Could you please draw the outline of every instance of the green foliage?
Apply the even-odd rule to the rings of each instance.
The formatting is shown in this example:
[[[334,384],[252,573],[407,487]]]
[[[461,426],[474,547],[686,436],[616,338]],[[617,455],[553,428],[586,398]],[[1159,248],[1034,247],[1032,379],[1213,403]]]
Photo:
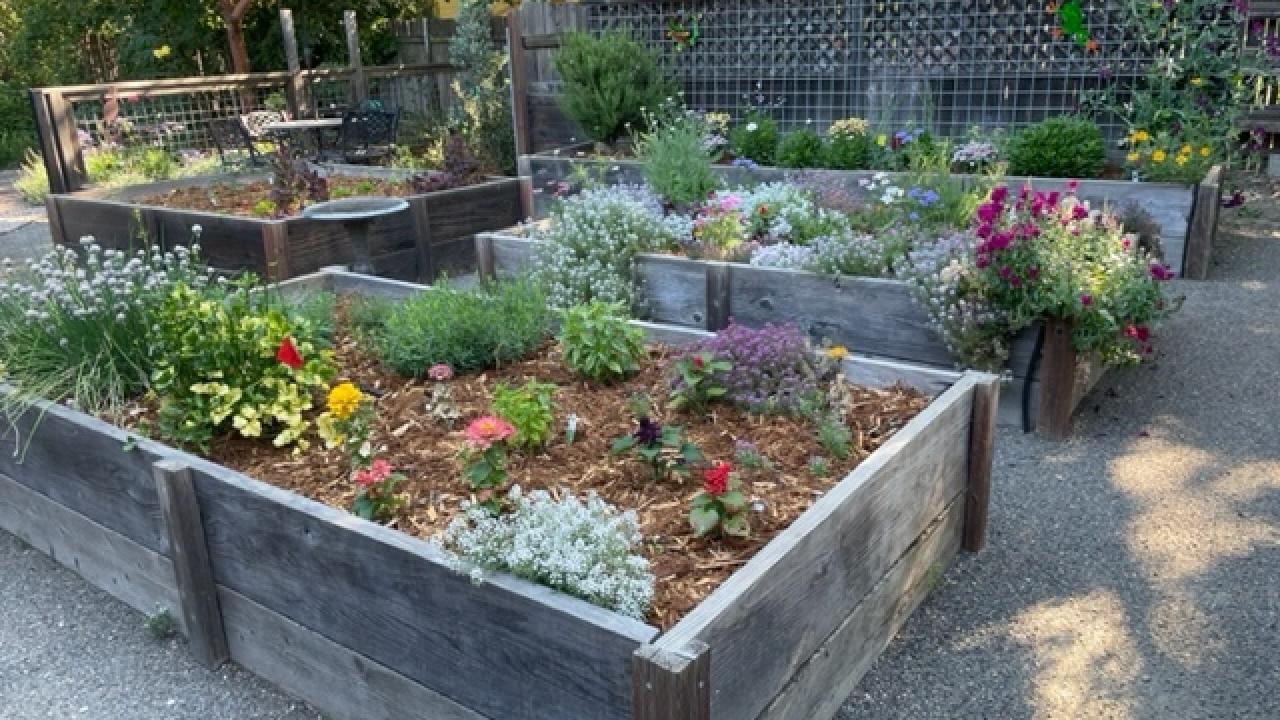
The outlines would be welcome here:
[[[822,158],[822,163],[824,167],[835,169],[849,170],[866,169],[870,163],[870,140],[865,133],[833,133],[828,136],[826,148]]]
[[[684,115],[662,123],[650,131],[639,135],[636,142],[636,155],[644,161],[643,174],[650,187],[667,201],[677,206],[692,206],[705,200],[720,184],[719,177],[714,173],[705,142],[707,135],[705,123],[693,115]]]
[[[511,117],[509,86],[505,70],[507,55],[494,46],[490,33],[491,22],[490,3],[486,0],[464,0],[459,9],[454,36],[450,44],[450,62],[462,69],[452,84],[459,103],[454,106],[451,123],[456,131],[461,132],[473,152],[480,157],[487,169],[499,173],[512,173],[515,168],[514,137],[510,127]]]
[[[382,363],[399,374],[414,377],[421,376],[433,365],[443,362],[459,372],[487,369],[523,358],[546,339],[551,318],[545,295],[538,285],[526,279],[489,284],[477,290],[461,291],[443,285],[417,294],[390,309],[381,323],[373,332],[376,352]]]
[[[257,201],[253,206],[251,211],[255,216],[263,218],[270,218],[275,216],[277,208],[276,203],[270,199],[264,198]]]
[[[561,329],[559,337],[566,365],[577,375],[600,382],[610,382],[626,378],[639,370],[639,361],[645,353],[643,330],[631,325],[621,304],[596,301],[585,305],[575,306],[563,312]]]
[[[746,158],[763,165],[772,165],[776,155],[778,143],[778,132],[777,123],[772,119],[757,112],[750,112],[742,123],[731,130],[729,139],[731,152],[738,158]]]
[[[749,505],[738,477],[727,463],[718,463],[704,472],[704,489],[691,502],[689,521],[695,535],[702,537],[714,534],[742,538],[750,537],[748,514]]]
[[[826,413],[815,419],[816,428],[820,444],[828,454],[840,460],[846,460],[851,454],[852,433],[837,413]]]
[[[822,456],[814,455],[809,458],[808,465],[808,470],[811,475],[816,478],[825,478],[830,476],[831,472],[831,468],[829,460]]]
[[[726,396],[727,390],[718,379],[733,369],[733,364],[725,359],[718,359],[711,351],[703,351],[680,357],[672,363],[673,382],[669,400],[670,406],[674,409],[682,409],[699,414],[705,412],[709,404]]]
[[[1009,174],[1017,176],[1031,176],[1065,178],[1093,178],[1100,174],[1106,162],[1106,152],[1102,132],[1095,122],[1079,116],[1061,116],[1048,119],[1020,131],[1012,139],[1009,150]]]
[[[174,636],[177,631],[177,625],[172,615],[168,609],[158,605],[156,609],[146,620],[145,627],[152,638],[158,641],[166,640]]]
[[[825,151],[821,137],[815,132],[807,128],[802,128],[786,134],[782,139],[777,151],[777,163],[779,167],[794,168],[807,168],[818,167],[821,163]]]
[[[232,428],[243,437],[256,438],[270,433],[277,448],[295,444],[305,448],[304,434],[311,424],[302,415],[313,406],[312,396],[335,373],[331,352],[316,350],[309,327],[302,322],[291,322],[283,310],[273,304],[269,294],[254,286],[253,277],[238,282],[224,299],[212,299],[184,285],[171,290],[149,339],[159,348],[151,377],[152,387],[160,397],[159,429],[164,436],[179,443],[205,449],[216,434]],[[287,346],[300,358],[294,367],[288,361]]]
[[[331,347],[335,328],[335,320],[336,294],[325,291],[313,291],[287,301],[286,310],[291,324],[304,325],[310,329],[313,341],[322,348]]]
[[[610,455],[616,455],[631,452],[649,467],[653,481],[669,480],[673,475],[683,475],[704,458],[701,451],[696,445],[686,439],[682,426],[659,425],[647,416],[639,416],[637,420],[637,430],[614,440],[610,448]]]
[[[25,201],[32,205],[41,205],[50,191],[47,172],[42,158],[34,150],[28,149],[21,165],[18,179],[14,181],[14,188]]]
[[[639,127],[644,121],[644,108],[657,108],[665,98],[674,94],[675,86],[664,74],[653,51],[633,39],[624,31],[612,31],[597,35],[574,31],[564,35],[559,49],[554,56],[555,69],[563,83],[562,109],[572,118],[597,142],[611,143],[626,133],[629,125]]]
[[[557,386],[531,379],[521,386],[515,388],[500,383],[493,391],[492,407],[494,414],[510,423],[517,430],[508,442],[526,451],[534,451],[543,447],[554,432],[554,396]]]

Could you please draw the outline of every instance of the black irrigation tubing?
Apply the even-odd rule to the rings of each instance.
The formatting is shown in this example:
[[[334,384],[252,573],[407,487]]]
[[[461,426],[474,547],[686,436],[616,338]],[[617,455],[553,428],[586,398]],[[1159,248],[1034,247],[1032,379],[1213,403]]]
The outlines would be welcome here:
[[[1034,376],[1038,369],[1039,362],[1045,338],[1045,329],[1043,323],[1039,329],[1033,351],[1029,360],[1022,393],[1022,428],[1024,433],[1030,433],[1034,429],[1030,416],[1030,409],[1031,387]]]

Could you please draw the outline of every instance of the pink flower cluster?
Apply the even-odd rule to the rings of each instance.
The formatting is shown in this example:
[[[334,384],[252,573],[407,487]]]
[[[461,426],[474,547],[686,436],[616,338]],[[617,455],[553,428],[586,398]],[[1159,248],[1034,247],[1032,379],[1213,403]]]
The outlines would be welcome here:
[[[468,443],[478,450],[485,450],[495,443],[506,439],[515,433],[515,429],[510,423],[496,416],[485,416],[473,420],[463,432]]]
[[[353,479],[356,484],[363,488],[369,488],[382,483],[392,474],[392,468],[389,462],[384,459],[377,459],[372,464],[370,468],[355,472]]]
[[[453,370],[448,364],[438,363],[430,367],[427,372],[428,377],[434,381],[443,382],[447,381],[454,376]]]

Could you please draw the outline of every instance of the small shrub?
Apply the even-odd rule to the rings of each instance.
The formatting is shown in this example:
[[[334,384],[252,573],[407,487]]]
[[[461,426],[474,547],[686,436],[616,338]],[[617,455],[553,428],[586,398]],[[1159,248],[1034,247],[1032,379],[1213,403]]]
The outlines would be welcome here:
[[[50,191],[48,180],[47,170],[40,155],[28,148],[22,161],[18,179],[14,181],[14,188],[25,201],[32,205],[42,205]]]
[[[277,207],[275,202],[269,199],[264,198],[257,201],[253,206],[251,211],[255,216],[265,218],[273,217],[276,213]]]
[[[818,417],[815,421],[819,442],[827,453],[839,460],[846,460],[851,454],[852,433],[836,413],[828,413]]]
[[[130,169],[140,174],[149,180],[158,181],[172,178],[177,172],[178,164],[170,153],[162,148],[141,148],[128,153],[127,162]]]
[[[630,452],[649,467],[651,479],[655,481],[665,481],[676,475],[686,475],[694,465],[704,460],[701,450],[686,438],[682,426],[660,425],[651,418],[646,404],[637,403],[638,407],[632,409],[636,416],[637,430],[615,439],[610,448],[611,456]]]
[[[170,611],[162,606],[157,606],[156,610],[146,618],[145,627],[153,639],[159,641],[166,640],[174,636],[177,631],[177,625]]]
[[[775,121],[759,113],[753,112],[748,114],[744,122],[733,129],[730,134],[730,149],[736,157],[748,159],[763,165],[772,165],[776,155],[778,143],[778,129]]]
[[[826,147],[823,157],[823,166],[834,169],[855,170],[869,167],[871,153],[867,122],[860,118],[847,118],[835,122],[828,130]]]
[[[624,31],[611,31],[598,36],[576,31],[565,34],[554,58],[555,68],[563,83],[562,108],[597,142],[611,143],[626,133],[628,124],[638,127],[644,122],[643,108],[657,108],[664,99],[674,93],[674,86],[663,74],[656,56],[650,49],[634,40]]]
[[[809,129],[805,128],[793,131],[784,136],[777,150],[777,163],[779,167],[794,168],[808,168],[817,167],[821,164],[824,148],[822,140],[817,133]]]
[[[557,386],[531,379],[519,388],[500,383],[493,391],[492,407],[494,414],[510,423],[515,428],[515,434],[509,439],[512,444],[526,451],[534,451],[544,446],[554,432],[554,396]]]
[[[526,279],[491,284],[476,291],[461,291],[443,287],[419,293],[390,309],[373,331],[376,354],[386,366],[403,375],[415,377],[424,375],[430,367],[439,363],[447,364],[459,372],[475,371],[522,359],[546,339],[551,319],[546,297],[538,285]]]
[[[707,134],[706,125],[695,116],[686,115],[639,136],[636,146],[637,156],[645,161],[643,172],[645,178],[654,191],[675,206],[691,206],[704,200],[721,184],[718,176],[714,173],[706,142]]]
[[[572,307],[563,313],[561,330],[559,339],[566,364],[575,374],[599,382],[610,382],[626,378],[639,370],[639,362],[645,352],[643,331],[629,323],[622,306],[598,302]]]
[[[1106,157],[1105,145],[1101,130],[1093,121],[1077,116],[1062,116],[1044,120],[1017,133],[1011,141],[1009,152],[1009,173],[1013,175],[1072,178],[1086,178],[1097,177],[1105,165]]]
[[[637,552],[642,539],[635,511],[621,512],[592,493],[583,503],[566,490],[555,501],[547,491],[535,491],[525,496],[517,485],[507,495],[508,513],[495,517],[485,508],[472,506],[463,517],[453,520],[443,535],[444,546],[456,555],[458,569],[470,569],[474,580],[482,580],[484,572],[509,572],[639,620],[644,618],[653,599],[655,579],[646,560]]]

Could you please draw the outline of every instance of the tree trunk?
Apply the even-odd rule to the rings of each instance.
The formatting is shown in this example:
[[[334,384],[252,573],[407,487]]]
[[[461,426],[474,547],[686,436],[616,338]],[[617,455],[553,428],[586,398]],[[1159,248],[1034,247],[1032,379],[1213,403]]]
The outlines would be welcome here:
[[[243,25],[243,18],[224,17],[226,28],[226,33],[232,69],[232,74],[246,74],[250,72],[250,66],[244,34]]]

